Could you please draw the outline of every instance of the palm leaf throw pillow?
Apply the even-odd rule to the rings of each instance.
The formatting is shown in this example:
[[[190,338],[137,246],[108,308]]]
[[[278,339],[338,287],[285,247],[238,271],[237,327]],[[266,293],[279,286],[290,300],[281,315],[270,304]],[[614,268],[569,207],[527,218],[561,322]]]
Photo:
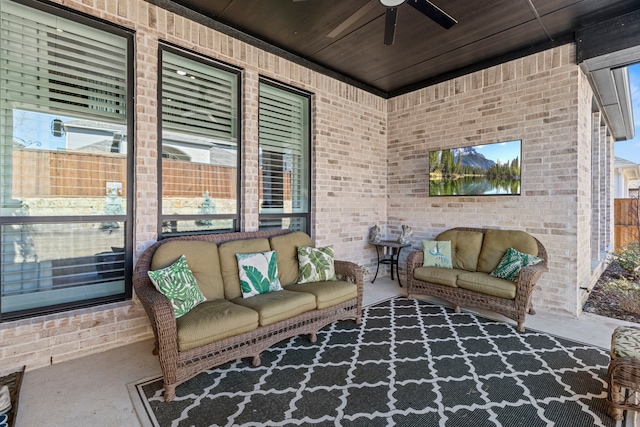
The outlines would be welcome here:
[[[236,254],[236,258],[238,262],[240,282],[243,298],[248,298],[256,295],[274,291],[278,291],[283,289],[278,278],[277,261],[275,250],[270,252]]]
[[[513,248],[509,248],[497,266],[490,274],[490,275],[514,282],[518,280],[519,273],[521,269],[528,266],[538,264],[544,260],[529,254],[520,252]]]
[[[453,268],[452,261],[451,241],[431,241],[425,240],[422,241],[424,254],[423,261],[423,266],[427,267],[432,266],[432,267]]]
[[[187,264],[186,258],[183,254],[178,260],[168,267],[158,270],[148,272],[148,275],[157,289],[169,299],[173,307],[176,319],[187,313],[197,305],[206,300],[200,289],[194,276]]]
[[[332,246],[318,248],[303,246],[298,246],[297,250],[299,266],[299,284],[306,283],[326,281],[333,281],[337,280],[335,273],[334,260],[334,251]]]

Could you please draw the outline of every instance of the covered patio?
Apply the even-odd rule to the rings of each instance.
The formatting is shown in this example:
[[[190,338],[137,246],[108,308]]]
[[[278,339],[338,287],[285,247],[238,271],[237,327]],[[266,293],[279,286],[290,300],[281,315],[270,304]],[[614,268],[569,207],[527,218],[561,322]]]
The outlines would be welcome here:
[[[547,249],[550,263],[532,295],[538,315],[528,317],[526,327],[607,348],[613,330],[620,322],[581,312],[589,291],[606,266],[607,254],[613,250],[614,143],[633,137],[629,82],[625,67],[640,60],[640,10],[636,1],[491,2],[478,8],[463,0],[436,3],[459,22],[448,31],[413,4],[399,4],[393,43],[388,43],[387,3],[376,0],[343,1],[293,0],[200,2],[153,0],[75,1],[1,0],[7,88],[0,111],[3,119],[1,189],[2,298],[0,302],[0,358],[3,369],[26,367],[17,425],[139,425],[124,385],[158,372],[157,360],[151,353],[153,330],[131,284],[131,271],[141,253],[158,240],[182,234],[284,228],[305,230],[319,246],[333,245],[336,255],[373,271],[377,266],[376,248],[368,242],[369,227],[379,224],[384,238],[395,239],[406,225],[414,232],[399,262],[403,284],[407,253],[452,226],[523,230],[539,239]],[[518,189],[509,194],[430,195],[430,154],[443,150],[498,146],[511,141],[520,141]],[[403,293],[393,280],[365,273],[366,305]],[[281,133],[281,111],[294,111],[300,119]],[[47,139],[29,138],[23,124],[34,122]],[[65,50],[91,54],[64,64]],[[94,76],[105,68],[106,84]]]

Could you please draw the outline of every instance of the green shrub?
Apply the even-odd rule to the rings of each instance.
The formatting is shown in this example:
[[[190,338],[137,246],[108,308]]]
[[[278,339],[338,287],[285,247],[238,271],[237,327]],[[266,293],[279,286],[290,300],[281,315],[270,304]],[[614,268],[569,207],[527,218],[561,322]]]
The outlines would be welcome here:
[[[620,308],[621,309],[629,313],[633,313],[640,314],[640,287],[635,283],[624,278],[615,280],[605,283],[601,288],[615,297]]]
[[[640,243],[634,242],[620,248],[611,254],[611,264],[619,267],[627,271],[632,277],[637,279],[640,278]]]

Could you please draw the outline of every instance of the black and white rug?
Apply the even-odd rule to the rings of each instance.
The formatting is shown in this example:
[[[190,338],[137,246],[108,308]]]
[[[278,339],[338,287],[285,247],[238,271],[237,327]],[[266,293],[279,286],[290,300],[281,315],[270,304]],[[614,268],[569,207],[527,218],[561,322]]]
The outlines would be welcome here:
[[[607,350],[530,330],[519,334],[512,325],[487,319],[467,312],[457,314],[448,308],[399,297],[365,308],[361,326],[347,320],[330,325],[317,334],[318,342],[311,344],[306,336],[289,339],[264,352],[261,367],[252,367],[249,360],[236,361],[203,373],[177,388],[175,402],[163,402],[161,378],[148,379],[129,386],[143,425],[160,426],[472,426],[613,426],[617,423],[606,415],[606,371],[609,360]]]

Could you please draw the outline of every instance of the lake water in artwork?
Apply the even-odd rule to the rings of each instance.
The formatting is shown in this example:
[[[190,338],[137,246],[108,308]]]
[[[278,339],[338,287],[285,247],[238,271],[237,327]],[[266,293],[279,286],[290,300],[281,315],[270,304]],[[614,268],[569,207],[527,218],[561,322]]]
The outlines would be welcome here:
[[[465,176],[454,179],[448,179],[444,178],[438,179],[430,179],[429,192],[430,196],[447,195],[515,195],[520,194],[520,180],[514,179],[488,179],[482,176]]]

